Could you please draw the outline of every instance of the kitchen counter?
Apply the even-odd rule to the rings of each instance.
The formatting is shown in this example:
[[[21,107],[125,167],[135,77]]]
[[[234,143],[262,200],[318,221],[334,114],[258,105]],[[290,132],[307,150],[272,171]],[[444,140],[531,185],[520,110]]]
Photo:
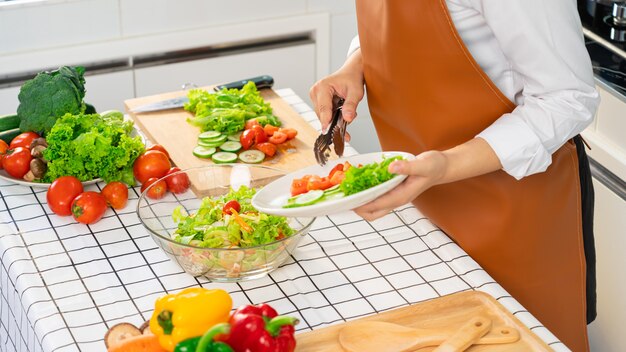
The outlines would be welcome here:
[[[557,351],[569,350],[512,297],[454,242],[410,205],[402,206],[380,220],[366,222],[351,211],[319,218],[292,257],[281,267],[263,279],[231,284],[215,283],[186,274],[159,249],[141,225],[135,213],[140,188],[130,189],[128,206],[119,212],[109,209],[101,221],[89,226],[76,223],[71,217],[60,217],[53,214],[46,205],[46,190],[26,187],[0,181],[0,319],[0,351],[105,351],[103,336],[109,327],[122,321],[140,325],[151,316],[155,298],[191,286],[225,289],[232,295],[235,307],[243,304],[269,302],[281,313],[300,317],[299,331],[306,331],[461,291],[480,290],[493,296],[544,341]],[[293,91],[286,89],[277,92],[319,131],[320,126],[313,111]],[[97,184],[86,189],[99,190],[105,185]],[[357,153],[349,147],[347,153]]]

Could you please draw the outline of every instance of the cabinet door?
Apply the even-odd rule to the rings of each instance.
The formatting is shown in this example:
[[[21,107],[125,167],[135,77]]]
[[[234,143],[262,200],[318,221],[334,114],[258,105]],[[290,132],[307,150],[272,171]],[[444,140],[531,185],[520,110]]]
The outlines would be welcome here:
[[[20,89],[19,85],[18,87],[12,87],[0,89],[0,115],[11,114],[16,113],[19,103],[18,96]]]
[[[94,106],[98,112],[109,110],[115,110],[124,111],[124,100],[134,98],[134,92],[133,72],[129,70],[126,71],[89,75],[85,77],[85,85],[86,91],[85,102]]]
[[[272,76],[275,81],[274,89],[283,88],[291,88],[304,99],[308,99],[308,92],[311,86],[315,81],[315,44],[305,44],[293,46],[224,56],[162,65],[136,69],[135,74],[136,93],[138,97],[179,90],[184,83],[191,83],[201,86],[227,82],[267,74]]]

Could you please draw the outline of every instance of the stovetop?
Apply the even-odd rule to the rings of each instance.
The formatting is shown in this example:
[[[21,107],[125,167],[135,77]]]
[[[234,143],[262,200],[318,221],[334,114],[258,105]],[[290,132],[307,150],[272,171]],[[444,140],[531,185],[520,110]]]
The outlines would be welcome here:
[[[590,55],[594,71],[597,77],[626,98],[626,24],[619,25],[615,23],[612,15],[613,3],[618,1],[596,0],[578,0],[578,7],[583,26],[587,31],[585,40],[586,46]]]

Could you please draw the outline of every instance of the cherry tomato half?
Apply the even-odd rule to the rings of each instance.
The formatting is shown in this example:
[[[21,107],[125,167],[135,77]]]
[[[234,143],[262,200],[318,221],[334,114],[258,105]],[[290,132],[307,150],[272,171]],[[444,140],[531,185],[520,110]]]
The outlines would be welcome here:
[[[271,157],[275,155],[277,150],[276,146],[274,144],[267,142],[264,143],[257,144],[256,143],[255,148],[263,152],[266,156]]]
[[[62,216],[68,216],[72,214],[71,207],[73,201],[79,194],[83,193],[83,187],[81,182],[76,177],[70,176],[62,176],[53,181],[46,194],[47,203],[50,209],[56,214]]]
[[[251,130],[255,132],[255,143],[258,144],[262,143],[267,142],[268,138],[262,126],[258,125],[253,125],[255,126],[252,126]]]
[[[245,130],[252,129],[253,126],[258,125],[259,125],[259,123],[256,118],[251,118],[253,119],[250,119],[245,122],[245,126],[244,128]]]
[[[164,180],[160,180],[154,177],[149,179],[144,183],[142,185],[141,190],[142,194],[147,188],[147,197],[154,199],[159,199],[163,198],[166,194],[167,190],[167,184]]]
[[[287,139],[287,134],[284,133],[280,131],[277,131],[269,138],[269,142],[275,144],[280,144],[284,143]]]
[[[251,148],[254,142],[255,137],[255,133],[254,131],[250,129],[251,130],[245,130],[240,136],[240,142],[244,150],[247,150]]]
[[[305,193],[309,190],[307,190],[307,185],[308,181],[305,179],[294,179],[292,182],[290,192],[291,190],[291,196],[294,196]]]
[[[268,124],[264,126],[264,130],[267,136],[270,137],[277,131],[279,130],[279,127],[274,126],[269,124]]]
[[[145,151],[157,150],[155,151],[160,151],[166,155],[169,159],[170,156],[166,149],[161,145],[160,144],[156,144],[151,146]]]
[[[135,160],[133,167],[133,172],[135,177],[139,182],[143,183],[150,178],[160,178],[164,176],[171,167],[171,164],[166,154],[157,150],[152,150],[144,153]]]
[[[10,144],[10,149],[14,149],[18,147],[22,147],[30,150],[30,146],[33,140],[40,137],[37,133],[33,132],[25,132],[20,134],[13,138]]]
[[[232,210],[236,211],[234,212],[239,212],[241,208],[239,203],[235,200],[230,200],[232,201],[229,201],[224,205],[222,210],[224,214],[227,214],[232,215]]]
[[[125,184],[121,182],[116,181],[109,183],[103,188],[101,192],[110,206],[115,209],[122,209],[126,206],[128,199],[128,188]]]
[[[190,179],[186,173],[178,173],[181,169],[177,167],[172,167],[166,174],[165,180],[167,185],[168,190],[176,194],[183,193],[189,188],[190,184]]]
[[[76,221],[85,224],[92,224],[100,220],[106,211],[107,207],[107,203],[105,197],[97,192],[90,191],[79,194],[72,203],[71,210],[73,216]]]
[[[9,149],[2,159],[2,165],[8,174],[15,178],[23,178],[26,173],[30,170],[30,163],[32,159],[31,153],[28,148],[18,147],[13,150]]]

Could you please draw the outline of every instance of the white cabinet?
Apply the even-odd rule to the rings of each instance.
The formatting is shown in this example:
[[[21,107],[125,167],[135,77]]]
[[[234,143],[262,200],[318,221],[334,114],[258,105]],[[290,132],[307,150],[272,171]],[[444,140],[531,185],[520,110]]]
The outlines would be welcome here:
[[[595,205],[594,228],[597,259],[597,273],[598,317],[589,327],[589,334],[592,351],[613,352],[620,352],[626,350],[626,336],[624,332],[624,323],[626,319],[626,280],[623,275],[626,265],[626,202],[602,184],[594,179],[595,197]]]
[[[143,96],[178,90],[186,83],[192,83],[198,86],[203,86],[215,83],[223,83],[267,74],[273,77],[275,81],[275,88],[291,88],[304,99],[308,98],[308,90],[315,81],[315,44],[303,44],[292,46],[223,56],[135,69],[135,76],[136,96]]]

